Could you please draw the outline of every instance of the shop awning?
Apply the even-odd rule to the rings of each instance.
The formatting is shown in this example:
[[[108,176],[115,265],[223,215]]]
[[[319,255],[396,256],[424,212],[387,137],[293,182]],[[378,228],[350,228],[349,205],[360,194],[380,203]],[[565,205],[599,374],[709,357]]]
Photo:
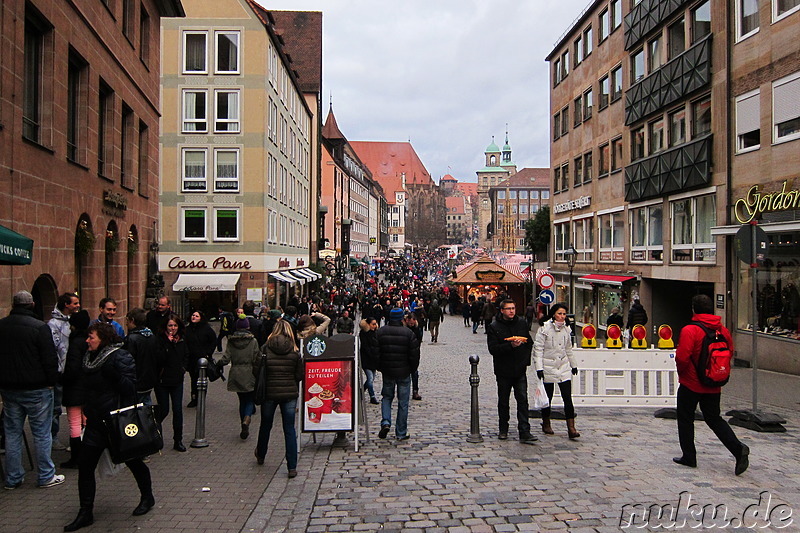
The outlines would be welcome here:
[[[605,275],[604,274],[590,274],[578,278],[578,281],[619,286],[626,282],[637,279],[635,276]]]
[[[280,273],[283,277],[293,281],[293,282],[297,282],[301,284],[305,284],[307,280],[305,278],[298,276],[294,275],[289,271],[280,271]]]
[[[268,275],[280,281],[288,283],[297,283],[295,282],[297,281],[292,278],[287,277],[282,274],[284,273],[272,272]]]
[[[192,292],[207,291],[235,291],[241,274],[220,274],[216,273],[202,274],[192,274],[184,273],[179,275],[173,286],[174,291]]]
[[[30,264],[32,260],[33,240],[18,233],[4,226],[0,226],[0,264],[5,265],[25,265]]]
[[[296,277],[312,281],[316,278],[306,273],[301,269],[295,269],[297,270],[292,270],[288,272],[295,277]]]
[[[304,269],[300,269],[300,270],[308,275],[312,276],[311,280],[312,279],[317,280],[315,279],[319,279],[323,276],[307,268],[302,268]]]

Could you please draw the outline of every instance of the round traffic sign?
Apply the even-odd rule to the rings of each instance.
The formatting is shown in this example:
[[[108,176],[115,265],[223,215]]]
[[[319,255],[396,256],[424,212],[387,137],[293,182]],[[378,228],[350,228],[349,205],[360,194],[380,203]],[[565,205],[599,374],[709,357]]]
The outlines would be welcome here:
[[[546,272],[540,275],[537,280],[538,285],[543,289],[549,289],[554,286],[555,280],[553,275]]]
[[[548,289],[545,289],[540,292],[538,296],[540,302],[545,305],[550,305],[554,302],[555,298],[554,292]]]

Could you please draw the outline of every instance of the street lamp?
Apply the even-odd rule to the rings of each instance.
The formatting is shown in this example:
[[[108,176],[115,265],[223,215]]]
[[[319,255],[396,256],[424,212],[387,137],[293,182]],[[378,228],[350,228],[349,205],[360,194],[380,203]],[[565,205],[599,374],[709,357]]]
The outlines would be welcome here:
[[[570,249],[565,251],[564,255],[566,259],[569,270],[569,283],[568,306],[572,314],[576,314],[573,308],[574,286],[573,272],[577,258],[577,252],[573,246],[570,246]]]

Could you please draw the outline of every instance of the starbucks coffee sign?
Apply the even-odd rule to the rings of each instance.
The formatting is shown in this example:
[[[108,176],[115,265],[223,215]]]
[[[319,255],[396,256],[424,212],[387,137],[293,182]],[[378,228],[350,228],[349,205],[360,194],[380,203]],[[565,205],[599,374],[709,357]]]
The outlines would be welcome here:
[[[757,218],[763,213],[781,211],[800,208],[800,190],[793,187],[789,180],[785,180],[780,191],[769,193],[765,193],[759,190],[761,186],[755,185],[749,189],[745,197],[737,199],[734,204],[734,215],[739,223],[746,224]]]

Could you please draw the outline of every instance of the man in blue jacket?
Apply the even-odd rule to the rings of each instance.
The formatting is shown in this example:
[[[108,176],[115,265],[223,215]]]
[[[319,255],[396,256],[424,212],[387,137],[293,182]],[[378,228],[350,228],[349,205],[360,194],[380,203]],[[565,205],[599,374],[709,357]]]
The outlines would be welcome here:
[[[407,422],[411,388],[411,374],[418,369],[420,358],[420,348],[419,341],[413,331],[402,323],[404,315],[402,308],[393,308],[389,314],[389,322],[378,330],[377,334],[379,350],[379,361],[378,368],[382,373],[383,382],[381,411],[382,415],[381,428],[378,435],[382,440],[388,435],[391,424],[391,413],[395,390],[397,390],[398,406],[395,428],[396,438],[401,441],[409,438],[407,430]]]

